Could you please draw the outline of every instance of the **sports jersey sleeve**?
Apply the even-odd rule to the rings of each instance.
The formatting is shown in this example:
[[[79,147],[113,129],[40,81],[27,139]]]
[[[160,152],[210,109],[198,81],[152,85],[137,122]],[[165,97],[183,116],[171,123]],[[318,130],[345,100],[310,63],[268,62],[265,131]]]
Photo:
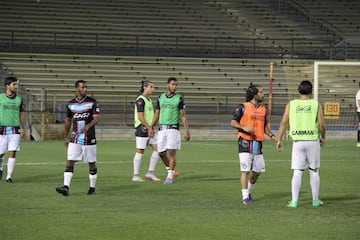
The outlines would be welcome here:
[[[136,104],[138,114],[139,113],[144,113],[145,101],[141,98],[140,98],[136,101],[135,105]]]
[[[93,107],[92,111],[93,109],[92,113],[93,117],[98,117],[102,114],[100,114],[100,109],[99,105],[96,101],[95,99],[94,102]]]
[[[233,114],[232,120],[234,120],[238,122],[239,122],[242,117],[242,116],[244,112],[244,106],[243,104],[239,104],[235,109],[235,110]]]
[[[67,113],[66,118],[68,119],[72,119],[73,117],[73,113],[70,109],[69,107],[70,101],[67,105]]]
[[[21,102],[19,108],[19,112],[22,113],[20,112],[25,112],[24,104],[23,103],[23,99],[21,99]]]
[[[160,110],[160,95],[157,99],[156,108],[156,110]]]
[[[185,102],[183,97],[180,97],[179,105],[179,109],[185,109],[186,107]]]

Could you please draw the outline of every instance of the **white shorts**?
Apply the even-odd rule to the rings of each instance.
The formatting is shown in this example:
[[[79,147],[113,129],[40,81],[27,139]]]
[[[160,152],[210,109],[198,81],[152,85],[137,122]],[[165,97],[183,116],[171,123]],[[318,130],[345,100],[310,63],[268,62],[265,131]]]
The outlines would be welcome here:
[[[265,162],[262,154],[258,155],[242,152],[243,153],[239,153],[240,169],[240,171],[244,172],[248,172],[251,170],[258,173],[265,172]]]
[[[4,154],[8,152],[9,151],[20,151],[20,134],[13,134],[9,135],[0,135],[0,154]]]
[[[180,149],[181,147],[181,135],[179,130],[175,129],[163,129],[158,132],[158,153],[163,152],[169,149]]]
[[[316,169],[320,168],[320,144],[319,140],[315,140],[317,141],[294,141],[293,143],[292,150],[291,169],[303,170],[307,168]]]
[[[79,144],[69,143],[67,151],[67,158],[68,160],[79,161],[84,160],[84,162],[92,163],[96,162],[96,145],[83,145]]]
[[[150,145],[157,144],[157,133],[154,133],[156,134],[152,137],[151,138],[147,137],[136,137],[136,148],[139,149],[145,149],[147,145]]]

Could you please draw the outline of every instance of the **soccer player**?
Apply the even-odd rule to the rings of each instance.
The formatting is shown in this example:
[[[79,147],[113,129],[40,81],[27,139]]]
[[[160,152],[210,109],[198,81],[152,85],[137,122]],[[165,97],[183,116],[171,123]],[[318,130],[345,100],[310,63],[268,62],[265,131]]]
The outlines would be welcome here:
[[[23,100],[21,96],[17,95],[18,81],[16,77],[7,77],[4,81],[5,89],[5,93],[0,93],[0,181],[3,173],[3,166],[4,156],[7,151],[8,155],[7,172],[6,183],[13,183],[12,175],[14,171],[16,159],[16,152],[20,150],[20,137],[26,138],[25,124],[26,125],[25,111],[23,105]],[[19,130],[21,125],[21,131]]]
[[[86,95],[87,91],[87,83],[83,80],[79,80],[75,82],[76,96],[67,103],[67,116],[65,120],[64,135],[65,146],[67,146],[67,162],[64,174],[64,186],[55,188],[57,192],[65,196],[69,196],[69,190],[75,163],[82,159],[89,164],[89,176],[90,186],[87,194],[91,195],[95,194],[95,188],[97,176],[96,155],[96,146],[95,125],[100,121],[100,112],[99,107],[95,99]],[[69,139],[69,133],[72,122],[73,127],[70,142]]]
[[[153,93],[154,89],[154,85],[150,80],[146,80],[141,83],[140,95],[137,98],[135,103],[134,112],[134,122],[136,141],[136,151],[135,155],[133,159],[133,176],[132,181],[138,182],[142,182],[144,181],[139,175],[141,160],[143,156],[147,144],[151,144],[153,151],[150,160],[148,171],[145,176],[145,178],[154,181],[159,181],[161,180],[154,175],[155,168],[158,161],[159,155],[157,151],[157,138],[156,134],[153,130],[152,124],[154,113],[154,109],[152,101],[149,96]]]
[[[279,139],[277,143],[277,147],[280,151],[283,145],[281,140],[285,134],[287,125],[289,124],[289,134],[293,141],[291,163],[291,169],[293,170],[293,174],[291,184],[292,199],[287,206],[291,208],[297,208],[302,179],[302,175],[305,169],[308,168],[310,176],[310,184],[312,192],[312,206],[317,207],[323,204],[319,198],[320,178],[319,174],[320,160],[320,146],[325,145],[325,127],[322,109],[317,100],[311,99],[313,85],[310,81],[305,80],[301,82],[297,89],[300,94],[299,99],[292,100],[286,105],[279,129]]]
[[[252,82],[246,91],[246,102],[239,104],[236,108],[231,121],[230,125],[238,130],[237,136],[238,140],[238,148],[241,174],[240,179],[242,194],[243,204],[248,205],[252,203],[251,191],[261,173],[265,171],[265,164],[263,156],[262,147],[265,135],[269,136],[275,143],[277,139],[271,131],[267,120],[265,107],[262,104],[264,97],[263,88],[259,85],[253,85]],[[253,172],[249,178],[250,171]]]
[[[158,151],[164,163],[167,167],[168,171],[164,184],[172,184],[174,178],[179,174],[175,171],[176,163],[176,150],[181,148],[181,137],[179,129],[179,124],[180,120],[185,129],[185,133],[184,137],[186,141],[190,141],[190,133],[186,116],[185,115],[185,105],[183,97],[180,94],[176,93],[178,82],[175,77],[170,77],[167,81],[166,92],[162,93],[157,100],[157,104],[152,127],[159,121],[158,143]]]
[[[357,110],[358,122],[357,139],[357,145],[355,146],[360,147],[360,88],[357,92],[356,97],[356,104]],[[360,87],[360,81],[359,83],[359,89]]]

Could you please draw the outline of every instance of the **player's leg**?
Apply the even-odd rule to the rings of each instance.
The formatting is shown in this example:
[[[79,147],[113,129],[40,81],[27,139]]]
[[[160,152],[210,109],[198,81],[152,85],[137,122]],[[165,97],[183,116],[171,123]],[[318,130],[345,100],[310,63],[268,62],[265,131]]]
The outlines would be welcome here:
[[[250,178],[248,182],[248,188],[250,199],[251,197],[251,192],[255,185],[259,177],[262,172],[265,172],[265,162],[262,154],[258,155],[254,155],[254,157],[252,169],[252,173]]]
[[[156,136],[153,137],[149,139],[149,144],[151,144],[153,151],[150,158],[149,167],[147,172],[145,176],[147,180],[148,179],[154,181],[160,181],[160,179],[155,176],[155,168],[159,158],[159,154],[157,150],[157,141]]]
[[[243,203],[247,205],[252,203],[251,197],[250,197],[248,188],[249,174],[251,167],[251,163],[253,159],[253,158],[252,154],[244,152],[240,152],[239,154],[240,170],[241,173],[240,178],[240,182],[242,194],[242,197]]]
[[[12,176],[15,168],[16,156],[16,152],[20,150],[20,134],[15,134],[11,135],[7,135],[8,141],[8,155],[7,172],[6,182],[11,183],[13,182]]]
[[[133,160],[133,174],[132,181],[137,182],[141,182],[145,181],[140,177],[140,167],[142,158],[144,153],[144,149],[145,149],[147,145],[148,137],[136,137],[136,151]]]
[[[74,166],[76,162],[81,160],[82,156],[82,149],[80,144],[69,143],[68,145],[67,152],[67,161],[65,171],[64,170],[63,186],[59,187],[56,188],[56,191],[61,194],[68,197],[74,170]]]
[[[304,169],[307,167],[306,158],[306,150],[305,141],[296,141],[298,142],[293,142],[292,152],[291,167],[292,171],[293,169],[293,175],[291,181],[291,190],[292,200],[289,202],[288,207],[295,208],[298,206],[298,202],[301,185],[302,181],[302,177]]]
[[[2,179],[3,169],[4,156],[5,154],[8,150],[7,142],[7,138],[6,135],[0,135],[0,180]]]
[[[167,129],[163,129],[158,132],[157,142],[157,146],[159,155],[163,162],[166,168],[166,170],[169,170],[169,161],[166,150],[166,144],[167,138],[166,133]]]
[[[89,189],[87,193],[89,195],[94,195],[95,193],[97,176],[96,153],[96,145],[86,145],[82,147],[84,155],[84,161],[89,163]]]
[[[167,137],[166,148],[168,152],[169,166],[169,168],[167,176],[165,182],[164,180],[164,184],[172,184],[176,170],[175,172],[176,164],[176,150],[181,148],[181,136],[179,130],[175,129],[168,129],[167,132]]]
[[[307,159],[308,157],[309,167],[310,183],[312,194],[312,206],[317,207],[323,204],[321,200],[319,200],[320,180],[319,170],[320,164],[320,145],[319,141],[309,141],[308,144]]]

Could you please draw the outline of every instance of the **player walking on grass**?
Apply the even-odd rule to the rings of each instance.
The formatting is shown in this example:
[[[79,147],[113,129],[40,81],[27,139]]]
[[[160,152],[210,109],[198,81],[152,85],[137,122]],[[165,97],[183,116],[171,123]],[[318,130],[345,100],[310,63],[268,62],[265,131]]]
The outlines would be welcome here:
[[[90,195],[95,194],[95,188],[97,176],[96,155],[96,148],[95,125],[100,121],[100,112],[99,107],[95,99],[86,95],[87,89],[87,83],[83,80],[78,80],[75,84],[76,95],[67,105],[67,116],[65,120],[64,135],[64,140],[67,147],[67,162],[64,174],[64,186],[55,188],[57,192],[65,196],[69,196],[69,190],[75,163],[82,159],[89,164],[89,176],[90,186],[87,194]],[[68,140],[71,124],[73,125],[70,141]]]
[[[142,182],[144,181],[139,175],[141,160],[143,156],[147,144],[152,144],[153,152],[150,158],[150,162],[148,170],[144,178],[154,181],[159,181],[161,180],[154,175],[155,168],[158,161],[159,155],[157,151],[157,135],[153,130],[152,123],[154,115],[154,109],[152,101],[149,96],[153,93],[154,89],[154,84],[150,81],[146,80],[142,82],[140,91],[141,95],[138,96],[135,103],[134,112],[134,122],[136,141],[136,151],[135,155],[133,159],[133,176],[132,181],[138,182]]]
[[[242,192],[243,204],[247,205],[252,203],[251,191],[261,173],[265,171],[265,162],[263,157],[262,148],[265,134],[268,135],[275,143],[277,139],[271,131],[267,120],[265,107],[262,104],[264,97],[263,88],[259,85],[254,85],[251,83],[246,92],[246,102],[239,104],[236,108],[231,121],[230,125],[238,130],[237,139],[238,137],[238,148],[241,174],[240,181]],[[252,172],[251,176],[249,177],[251,170]]]
[[[311,99],[312,91],[312,83],[309,81],[302,81],[297,89],[300,94],[299,99],[291,100],[286,106],[279,128],[279,139],[277,143],[277,147],[280,151],[283,145],[281,140],[285,134],[287,125],[289,124],[289,134],[293,141],[291,163],[291,169],[293,170],[293,174],[291,183],[292,199],[287,206],[291,208],[297,208],[302,179],[302,175],[305,169],[308,168],[310,176],[310,184],[312,192],[312,203],[313,207],[317,207],[323,204],[319,198],[320,178],[319,174],[320,160],[320,146],[325,145],[325,125],[322,110],[317,100]]]
[[[16,159],[16,152],[20,150],[20,139],[21,137],[25,138],[26,134],[25,129],[26,122],[25,113],[21,96],[17,95],[18,82],[16,77],[7,77],[4,82],[5,88],[5,93],[0,93],[0,181],[3,173],[3,166],[4,156],[7,151],[8,155],[7,172],[6,183],[13,183],[12,175],[14,171]],[[20,125],[22,130],[20,135]]]
[[[179,129],[179,124],[180,120],[185,130],[185,135],[184,137],[186,141],[190,141],[190,134],[187,119],[185,115],[185,104],[181,95],[176,92],[178,82],[175,77],[170,77],[167,82],[167,87],[166,92],[162,93],[157,100],[157,104],[152,127],[159,121],[158,143],[158,151],[164,163],[168,169],[168,174],[163,184],[172,184],[174,178],[178,175],[175,170],[176,164],[176,150],[181,148],[181,137]]]

